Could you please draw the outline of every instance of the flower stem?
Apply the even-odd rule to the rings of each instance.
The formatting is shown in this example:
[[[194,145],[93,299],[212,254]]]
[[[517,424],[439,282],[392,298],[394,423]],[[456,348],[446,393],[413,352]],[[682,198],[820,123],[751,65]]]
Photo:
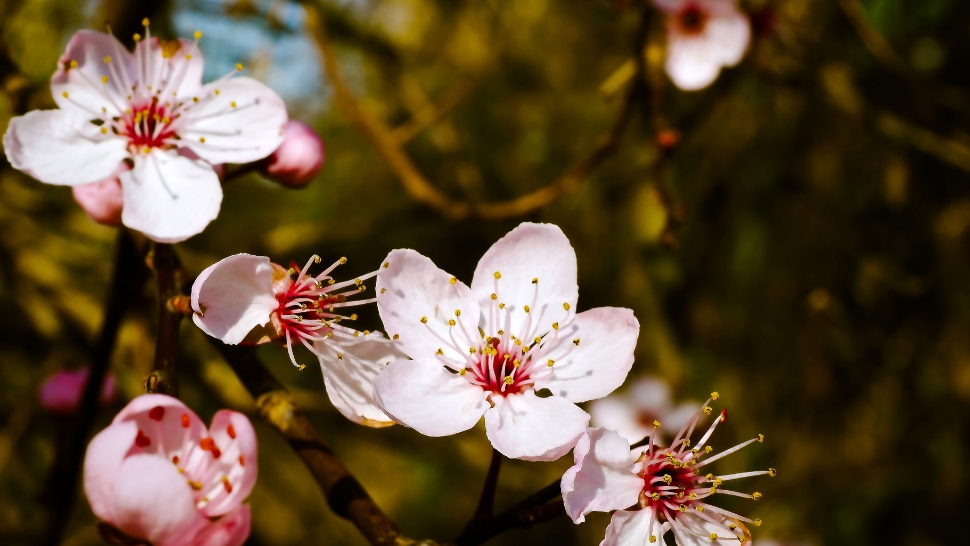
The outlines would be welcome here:
[[[157,243],[154,251],[153,260],[157,281],[158,303],[158,329],[153,370],[146,380],[146,391],[150,393],[160,393],[178,397],[178,347],[179,329],[183,314],[170,307],[169,302],[173,297],[180,295],[177,279],[178,260],[172,245]]]
[[[468,525],[472,525],[476,522],[486,519],[492,516],[499,474],[503,457],[498,451],[493,448],[491,460],[488,471],[479,502],[471,522]]]

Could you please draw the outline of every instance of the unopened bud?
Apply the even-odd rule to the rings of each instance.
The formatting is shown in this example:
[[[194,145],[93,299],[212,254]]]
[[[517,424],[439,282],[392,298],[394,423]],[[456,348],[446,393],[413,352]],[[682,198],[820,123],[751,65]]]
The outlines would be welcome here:
[[[91,219],[103,225],[116,226],[121,224],[121,219],[123,206],[122,189],[119,175],[129,169],[125,163],[121,163],[112,175],[100,181],[72,187],[73,196],[75,200]]]
[[[294,120],[289,120],[284,129],[283,140],[279,148],[268,157],[264,169],[266,174],[284,186],[295,189],[304,187],[311,182],[324,164],[325,154],[323,142],[320,138],[307,124]]]

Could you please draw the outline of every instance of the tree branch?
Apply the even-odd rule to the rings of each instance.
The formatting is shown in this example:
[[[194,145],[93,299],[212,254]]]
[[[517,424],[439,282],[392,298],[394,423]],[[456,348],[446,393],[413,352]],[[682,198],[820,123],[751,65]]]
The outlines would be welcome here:
[[[174,309],[170,303],[171,299],[180,295],[177,279],[178,260],[173,247],[169,244],[156,243],[153,256],[153,263],[157,278],[158,306],[158,324],[153,371],[146,380],[146,391],[150,393],[159,393],[178,397],[178,370],[179,330],[183,314]]]
[[[565,513],[565,508],[562,502],[549,503],[561,494],[561,482],[557,480],[543,488],[506,511],[496,516],[468,526],[454,541],[454,546],[474,546],[480,544],[501,533],[513,528],[524,529],[530,528],[536,524],[547,521]]]
[[[501,453],[497,450],[493,448],[492,455],[486,478],[477,508],[469,525],[474,525],[474,523],[488,518],[493,515],[494,504],[499,474],[503,457]]]

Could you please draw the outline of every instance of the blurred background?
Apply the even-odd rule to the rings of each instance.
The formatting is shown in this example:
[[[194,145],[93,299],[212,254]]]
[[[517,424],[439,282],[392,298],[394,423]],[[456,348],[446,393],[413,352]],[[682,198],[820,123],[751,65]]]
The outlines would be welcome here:
[[[374,270],[391,248],[412,247],[467,282],[487,246],[523,220],[560,224],[579,254],[580,310],[605,305],[632,307],[643,326],[631,379],[651,374],[668,382],[676,400],[702,400],[715,389],[731,416],[711,440],[720,449],[764,432],[766,440],[718,463],[721,472],[776,466],[779,477],[750,479],[743,488],[765,494],[759,503],[722,501],[723,507],[765,520],[754,543],[921,545],[963,544],[969,499],[970,397],[970,4],[959,0],[753,0],[741,2],[753,19],[754,38],[746,58],[703,92],[683,93],[662,74],[663,24],[655,17],[647,32],[645,98],[625,114],[629,125],[617,149],[581,183],[538,209],[496,220],[455,216],[416,202],[334,96],[315,43],[304,31],[307,6],[283,0],[1,0],[0,16],[0,124],[31,109],[54,107],[47,81],[73,31],[108,24],[126,42],[147,14],[154,34],[172,39],[201,29],[207,81],[242,64],[286,99],[291,117],[311,124],[326,142],[327,163],[315,181],[302,191],[287,190],[252,173],[226,184],[222,213],[203,234],[177,246],[191,274],[237,251],[266,255],[283,264],[319,253],[325,263],[347,255],[341,279]],[[645,2],[633,0],[307,0],[328,29],[348,85],[366,111],[384,123],[429,182],[454,202],[489,203],[524,195],[556,180],[593,149],[621,112]],[[73,202],[70,189],[40,184],[3,163],[0,173],[0,544],[33,544],[48,524],[43,491],[68,420],[41,407],[37,391],[51,373],[84,366],[100,324],[117,230],[96,224]],[[318,369],[296,370],[278,346],[263,346],[259,353],[307,411],[328,442],[406,535],[446,541],[457,535],[474,510],[491,454],[482,426],[450,438],[427,438],[400,426],[375,431],[347,422],[329,405]],[[273,430],[256,419],[252,398],[189,320],[182,324],[182,399],[206,421],[222,406],[253,415],[260,441],[260,477],[253,495],[252,545],[365,545],[353,527],[332,514],[303,464]],[[121,328],[111,367],[118,394],[98,415],[97,431],[142,388],[152,363],[155,311],[151,283]],[[506,532],[489,544],[598,545],[609,517],[600,513],[577,527],[564,517],[531,530]],[[500,478],[497,508],[502,509],[561,476],[572,460],[550,463],[507,462]],[[65,546],[99,545],[95,518],[81,496],[68,522]],[[361,312],[361,328],[380,329],[376,310]]]

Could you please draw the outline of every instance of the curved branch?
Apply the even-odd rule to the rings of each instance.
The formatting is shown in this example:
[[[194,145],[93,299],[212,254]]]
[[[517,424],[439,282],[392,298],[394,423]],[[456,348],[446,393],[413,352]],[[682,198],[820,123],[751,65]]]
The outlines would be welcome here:
[[[560,501],[549,503],[561,494],[561,482],[557,480],[523,500],[511,508],[496,516],[480,521],[471,523],[454,541],[454,546],[476,546],[503,532],[514,528],[527,529],[538,523],[547,521],[565,513],[564,504]]]

